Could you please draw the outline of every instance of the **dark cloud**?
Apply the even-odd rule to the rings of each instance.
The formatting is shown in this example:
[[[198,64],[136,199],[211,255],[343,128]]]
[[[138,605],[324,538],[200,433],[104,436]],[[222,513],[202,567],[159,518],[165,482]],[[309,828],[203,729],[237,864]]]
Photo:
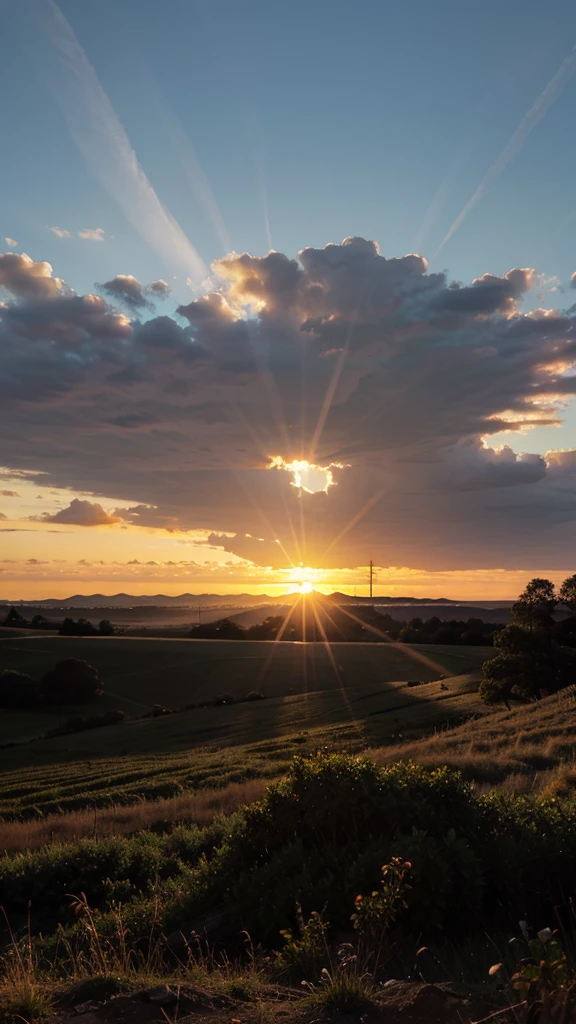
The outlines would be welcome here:
[[[35,517],[39,521],[84,526],[111,525],[122,521],[119,516],[106,512],[100,504],[78,499],[73,499],[69,506],[53,514],[45,514],[40,517]]]
[[[147,295],[157,299],[165,299],[170,293],[170,287],[166,281],[159,279],[144,287],[139,280],[132,275],[118,274],[113,278],[97,287],[111,297],[121,302],[131,310],[150,309],[154,308]]]
[[[164,279],[159,279],[152,282],[147,286],[146,291],[158,298],[163,299],[167,297],[171,291],[169,284]]]
[[[459,284],[452,285],[443,291],[434,302],[438,309],[455,313],[476,314],[489,314],[498,311],[510,311],[514,309],[518,299],[533,286],[534,271],[529,269],[513,269],[504,277],[498,277],[487,273],[472,282],[471,286],[463,287]]]
[[[444,274],[429,274],[423,256],[385,259],[375,242],[352,237],[340,245],[303,249],[297,261],[274,251],[263,257],[232,255],[214,264],[214,291],[177,308],[181,323],[165,315],[140,323],[113,310],[102,297],[70,295],[62,284],[50,295],[23,294],[0,310],[0,382],[14,468],[50,473],[45,483],[118,497],[135,505],[121,517],[147,527],[208,530],[218,546],[264,565],[286,565],[285,548],[294,562],[340,566],[379,563],[458,568],[492,565],[553,565],[575,542],[576,465],[565,453],[525,454],[529,433],[499,450],[490,446],[490,437],[505,428],[519,432],[533,425],[558,423],[558,396],[573,394],[576,378],[565,373],[576,357],[575,315],[542,309],[522,314],[517,304],[532,283],[533,271],[516,269],[502,277],[486,274],[467,285],[452,285]],[[272,455],[342,465],[328,493],[300,494],[288,473],[264,468]],[[137,304],[158,292],[125,274],[106,283],[123,282],[113,297]]]
[[[150,304],[145,297],[142,284],[132,275],[119,274],[110,280],[102,284],[97,286],[101,290],[115,299],[119,299],[127,306],[132,309],[150,308]]]

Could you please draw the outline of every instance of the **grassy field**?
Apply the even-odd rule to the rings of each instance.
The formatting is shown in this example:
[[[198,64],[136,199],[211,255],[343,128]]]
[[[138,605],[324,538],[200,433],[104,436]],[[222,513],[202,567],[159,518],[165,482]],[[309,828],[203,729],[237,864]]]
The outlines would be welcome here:
[[[88,707],[3,712],[0,722],[0,740],[14,742],[39,735],[69,715],[122,706],[132,718],[124,724],[0,748],[0,815],[50,813],[174,796],[184,791],[274,776],[285,769],[296,752],[312,752],[322,747],[358,750],[430,731],[484,710],[476,694],[481,664],[490,649],[382,644],[300,644],[286,643],[13,636],[0,641],[0,666],[27,672],[36,677],[62,657],[83,657],[99,669],[107,695]],[[213,699],[224,690],[239,698],[255,687],[266,696],[264,700],[219,707],[196,708],[157,718],[140,718],[157,701],[173,707]]]
[[[428,681],[477,669],[489,654],[489,649],[481,648],[419,646],[415,648],[398,644],[334,644],[330,645],[262,642],[124,638],[73,638],[45,635],[0,636],[0,669],[16,669],[38,678],[58,661],[70,657],[83,658],[98,669],[105,686],[105,697],[88,709],[71,707],[30,712],[4,711],[0,719],[0,742],[27,740],[42,734],[67,717],[120,707],[131,717],[142,716],[157,702],[172,708],[213,699],[220,693],[227,692],[237,699],[256,689],[269,698],[326,691],[346,692],[351,699],[400,681],[413,680]]]

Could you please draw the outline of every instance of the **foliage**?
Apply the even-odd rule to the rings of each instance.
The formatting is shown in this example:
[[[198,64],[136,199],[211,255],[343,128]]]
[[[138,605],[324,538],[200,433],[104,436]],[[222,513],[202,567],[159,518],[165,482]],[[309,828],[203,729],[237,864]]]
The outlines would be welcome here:
[[[504,702],[508,708],[512,699],[535,700],[572,682],[573,672],[569,657],[553,640],[561,641],[564,636],[570,637],[573,631],[571,626],[567,634],[563,627],[554,623],[553,615],[558,603],[553,584],[546,579],[536,578],[531,580],[512,608],[513,623],[494,633],[493,642],[498,654],[483,664],[483,678],[479,691],[481,698],[488,704]],[[576,593],[576,577],[565,580],[560,591],[568,605]]]
[[[72,704],[88,702],[102,693],[102,685],[98,675],[98,671],[82,659],[70,658],[57,663],[54,668],[46,673],[40,681],[40,690],[42,697],[47,703],[56,704]]]
[[[393,856],[389,864],[383,865],[380,889],[374,891],[368,896],[358,895],[355,900],[355,910],[351,918],[354,928],[360,936],[377,948],[381,945],[382,938],[389,929],[399,910],[406,907],[405,897],[407,885],[406,876],[412,869],[412,863]]]
[[[528,584],[512,608],[512,617],[522,628],[532,631],[540,629],[549,629],[553,622],[553,616],[558,600],[554,591],[554,585],[548,580],[540,578],[534,578]]]
[[[570,609],[571,611],[576,612],[576,574],[564,580],[561,586],[558,597],[560,602]]]
[[[296,982],[304,979],[309,981],[317,977],[323,964],[327,963],[328,951],[328,933],[329,925],[318,912],[314,911],[306,922],[304,919],[301,906],[297,902],[296,909],[296,918],[297,926],[295,931],[289,928],[279,930],[285,946],[276,954],[275,961],[280,973],[286,974]]]
[[[9,669],[0,672],[0,707],[7,708],[25,708],[36,707],[40,702],[40,696],[37,682],[28,674]]]

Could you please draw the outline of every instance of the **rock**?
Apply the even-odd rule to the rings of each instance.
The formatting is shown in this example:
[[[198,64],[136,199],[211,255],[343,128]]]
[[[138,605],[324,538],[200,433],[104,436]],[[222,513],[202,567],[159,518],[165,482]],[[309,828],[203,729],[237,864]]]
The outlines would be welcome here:
[[[144,999],[162,1006],[170,1006],[175,1005],[178,1001],[178,995],[169,985],[161,985],[148,989],[144,990],[142,994]]]
[[[94,1000],[89,1000],[75,1005],[74,1009],[77,1014],[84,1014],[88,1013],[93,1012],[100,1009],[102,1004]]]

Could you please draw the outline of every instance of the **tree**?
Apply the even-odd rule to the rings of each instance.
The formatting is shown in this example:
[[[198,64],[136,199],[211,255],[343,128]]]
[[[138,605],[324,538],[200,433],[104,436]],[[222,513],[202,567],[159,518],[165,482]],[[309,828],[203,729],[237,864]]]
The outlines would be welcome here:
[[[30,624],[32,629],[45,629],[49,628],[49,623],[47,619],[41,614],[37,614],[33,616]]]
[[[109,620],[102,620],[99,625],[99,632],[101,636],[113,636],[115,633],[114,627]]]
[[[249,627],[246,633],[247,638],[253,640],[274,640],[281,628],[285,618],[281,615],[276,616],[269,616],[261,623]]]
[[[4,620],[3,625],[6,627],[15,627],[24,628],[28,626],[27,620],[17,611],[15,607],[12,607]]]
[[[576,574],[564,580],[559,591],[559,599],[571,612],[576,612]]]
[[[90,636],[97,635],[98,632],[86,618],[80,618],[76,621],[68,617],[63,620],[63,622],[58,634],[65,636]]]
[[[553,624],[553,614],[558,601],[554,591],[554,584],[548,580],[540,578],[534,578],[528,584],[511,610],[513,620],[525,629],[531,632],[538,630],[549,630]]]
[[[102,693],[103,687],[98,675],[97,669],[89,665],[85,660],[70,658],[57,663],[52,670],[48,671],[42,678],[40,682],[40,692],[45,702],[53,704],[69,704],[86,703]]]

